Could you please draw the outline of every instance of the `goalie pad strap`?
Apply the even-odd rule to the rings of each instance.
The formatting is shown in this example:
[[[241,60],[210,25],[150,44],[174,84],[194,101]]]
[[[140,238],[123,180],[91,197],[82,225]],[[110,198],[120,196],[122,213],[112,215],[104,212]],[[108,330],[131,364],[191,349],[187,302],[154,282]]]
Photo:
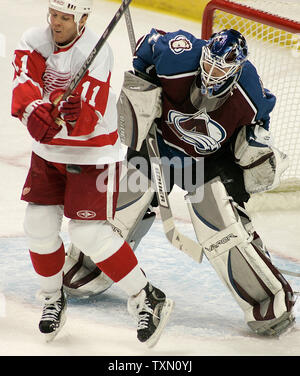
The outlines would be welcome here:
[[[84,255],[81,251],[77,262],[68,272],[64,274],[64,279],[63,277],[64,284],[68,286],[70,288],[77,289],[85,285],[94,279],[101,274],[101,270],[97,267],[93,268],[95,269],[82,278],[75,281],[72,281],[74,277],[78,272],[81,268],[83,264]]]
[[[245,171],[245,169],[250,169],[258,166],[266,161],[271,157],[272,157],[274,153],[272,152],[271,152],[259,158],[255,161],[247,165],[245,165],[242,167]]]

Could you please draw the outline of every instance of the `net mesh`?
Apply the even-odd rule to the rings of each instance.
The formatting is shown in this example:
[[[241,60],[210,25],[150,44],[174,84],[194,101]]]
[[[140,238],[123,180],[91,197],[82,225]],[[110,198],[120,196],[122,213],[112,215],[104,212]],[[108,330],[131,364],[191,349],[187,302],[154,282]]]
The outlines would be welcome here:
[[[256,67],[265,87],[275,94],[277,100],[276,105],[271,115],[271,127],[274,145],[287,154],[289,158],[290,165],[282,177],[282,185],[276,190],[300,190],[300,29],[294,33],[287,32],[278,27],[270,26],[241,17],[224,11],[216,10],[213,17],[213,32],[227,28],[233,28],[238,30],[246,37],[250,52],[249,59]],[[280,1],[237,0],[226,2],[245,5],[286,18],[300,22],[300,2],[288,0]]]

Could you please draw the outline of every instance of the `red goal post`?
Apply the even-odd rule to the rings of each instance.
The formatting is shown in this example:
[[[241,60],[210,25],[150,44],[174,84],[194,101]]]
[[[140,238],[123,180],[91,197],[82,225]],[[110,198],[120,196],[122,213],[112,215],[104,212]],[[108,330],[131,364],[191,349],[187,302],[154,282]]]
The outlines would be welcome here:
[[[204,9],[202,23],[202,39],[208,39],[213,32],[227,28],[233,28],[238,30],[246,37],[250,51],[249,60],[253,62],[257,69],[265,86],[277,96],[277,103],[271,115],[271,128],[275,146],[289,155],[290,166],[283,176],[283,183],[279,190],[284,191],[300,191],[300,2],[296,0],[211,0]]]
[[[257,9],[244,5],[230,1],[224,0],[211,0],[206,6],[203,13],[202,26],[202,38],[207,40],[213,31],[213,20],[214,14],[216,10],[224,11],[236,16],[243,17],[250,20],[271,26],[275,28],[280,28],[288,32],[298,34],[296,33],[300,33],[300,23],[293,20],[289,19]],[[276,3],[274,0],[274,4],[276,7]]]

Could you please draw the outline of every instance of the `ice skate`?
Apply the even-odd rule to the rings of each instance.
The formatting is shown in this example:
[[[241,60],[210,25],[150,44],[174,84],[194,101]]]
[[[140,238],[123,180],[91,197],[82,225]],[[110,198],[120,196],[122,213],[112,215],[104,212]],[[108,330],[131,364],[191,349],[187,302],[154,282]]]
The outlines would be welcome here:
[[[66,319],[66,315],[65,313],[67,305],[65,295],[62,288],[58,293],[54,295],[50,295],[42,294],[44,302],[43,311],[41,319],[39,323],[39,328],[41,333],[45,335],[46,342],[52,341],[61,329],[65,323]]]
[[[166,298],[165,294],[161,291],[148,283],[144,289],[137,295],[129,298],[128,303],[128,311],[138,321],[137,334],[137,338],[144,343],[150,348],[156,345],[161,335],[164,328],[169,320],[169,316],[172,311],[174,303],[171,299]]]

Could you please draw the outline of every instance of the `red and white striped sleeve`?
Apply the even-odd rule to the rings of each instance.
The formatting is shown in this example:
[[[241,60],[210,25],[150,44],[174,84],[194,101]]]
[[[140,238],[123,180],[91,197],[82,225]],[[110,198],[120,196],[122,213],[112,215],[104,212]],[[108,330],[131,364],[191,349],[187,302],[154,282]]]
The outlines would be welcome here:
[[[26,40],[26,36],[24,35],[17,49],[15,50],[13,63],[14,73],[12,99],[12,106],[11,110],[12,116],[17,117],[23,121],[23,116],[27,107],[31,105],[36,101],[42,100],[44,83],[42,78],[45,70],[45,58],[33,48]]]

